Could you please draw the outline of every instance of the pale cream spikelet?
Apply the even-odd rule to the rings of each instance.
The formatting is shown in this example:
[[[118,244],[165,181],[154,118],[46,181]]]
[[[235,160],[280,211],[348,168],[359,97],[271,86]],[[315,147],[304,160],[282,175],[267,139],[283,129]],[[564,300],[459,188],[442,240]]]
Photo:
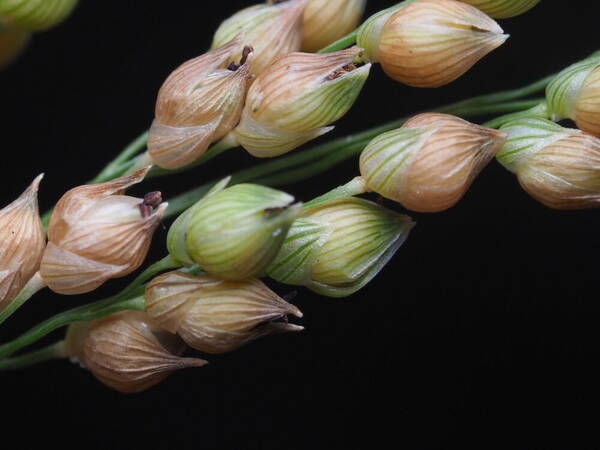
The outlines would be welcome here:
[[[255,54],[250,66],[250,72],[254,75],[260,74],[269,64],[279,57],[300,50],[302,39],[302,23],[304,10],[307,0],[291,0],[283,2],[271,2],[246,8],[236,13],[220,25],[213,38],[212,47],[214,49],[222,46],[239,35],[245,44],[253,47]],[[242,49],[240,48],[237,54],[233,54],[233,60],[240,60],[242,56]]]
[[[38,188],[43,175],[39,175],[25,191],[13,202],[0,210],[0,312],[5,309],[38,270],[45,246],[45,233],[39,215],[37,196]]]
[[[76,323],[69,328],[65,342],[65,349],[68,356],[89,370],[103,384],[122,393],[135,393],[143,391],[155,385],[177,370],[192,367],[201,367],[208,362],[197,358],[185,358],[179,356],[186,347],[179,338],[166,332],[153,322],[147,314],[139,311],[122,311],[91,322]]]
[[[225,179],[211,190],[207,195],[178,217],[169,229],[167,245],[170,254],[175,260],[187,265],[195,263],[208,273],[223,279],[242,280],[260,275],[272,261],[278,252],[290,226],[299,213],[301,206],[294,203],[294,198],[287,193],[263,186],[251,184],[239,184],[225,188],[229,180]]]
[[[476,8],[460,1],[450,0],[417,0],[407,4],[396,11],[387,21],[381,31],[378,52],[378,59],[384,71],[393,79],[408,85],[418,87],[437,87],[450,83],[465,73],[478,61],[487,54],[504,43],[508,37],[495,21]]]
[[[359,24],[365,9],[366,4],[366,0],[309,0],[304,12],[303,25],[302,51],[307,52],[315,52],[323,48],[341,38],[355,29]]]
[[[383,134],[372,140],[363,151],[360,158],[360,169],[369,189],[387,198],[400,203],[408,209],[420,212],[437,212],[450,208],[462,198],[475,178],[501,148],[505,139],[505,133],[476,125],[454,116],[436,113],[425,113],[413,117],[400,128]]]
[[[293,53],[280,58],[263,72],[255,81],[250,88],[240,123],[233,132],[235,140],[255,157],[275,157],[291,151],[304,143],[332,130],[331,124],[343,116],[351,108],[359,94],[369,74],[370,64],[356,66],[353,62],[362,50],[354,46],[354,48],[326,54]]]
[[[367,18],[357,30],[356,41],[357,46],[363,48],[362,60],[374,63],[379,62],[379,45],[383,28],[388,19],[397,11],[404,6],[414,0],[405,0],[383,10],[381,10]]]
[[[414,224],[411,218],[397,213],[367,200],[354,197],[349,197],[328,201],[319,201],[313,204],[309,203],[299,218],[293,224],[276,259],[267,270],[267,274],[276,281],[293,285],[304,286],[321,295],[332,297],[346,297],[358,291],[373,279],[382,269],[406,240]]]
[[[242,46],[239,36],[221,47],[188,61],[175,70],[166,80],[159,91],[156,107],[154,121],[149,131],[148,142],[148,154],[153,163],[165,169],[176,169],[192,163],[206,152],[210,145],[227,135],[239,121],[250,79],[249,66],[253,56],[253,49],[245,46],[240,60],[234,59]]]
[[[154,231],[160,222],[167,205],[161,202],[160,192],[149,193],[142,199],[123,195],[126,188],[142,181],[149,168],[145,168],[117,179],[101,184],[80,186],[69,191],[59,200],[53,212],[48,229],[48,244],[44,253],[40,269],[41,276],[49,287],[56,292],[69,295],[85,293],[95,289],[109,279],[124,276],[136,270],[145,259]]]
[[[149,283],[146,289],[145,297],[148,314],[167,331],[178,334],[189,346],[200,351],[214,354],[232,351],[262,336],[270,334],[291,331],[299,331],[304,328],[287,322],[287,314],[303,317],[298,308],[282,299],[257,278],[238,281],[227,281],[208,275],[192,276],[175,271],[158,276]]]
[[[516,175],[522,187],[534,198],[550,208],[568,210],[595,208],[600,207],[600,139],[579,130],[563,127],[548,120],[531,118],[513,121],[501,127],[508,137],[506,143],[497,156],[498,161]]]
[[[549,84],[546,90],[546,98],[549,112],[553,120],[557,121],[567,118],[573,120],[580,129],[600,138],[600,56],[594,55],[563,69]]]
[[[585,79],[575,105],[574,120],[578,128],[595,136],[600,138],[600,64]]]

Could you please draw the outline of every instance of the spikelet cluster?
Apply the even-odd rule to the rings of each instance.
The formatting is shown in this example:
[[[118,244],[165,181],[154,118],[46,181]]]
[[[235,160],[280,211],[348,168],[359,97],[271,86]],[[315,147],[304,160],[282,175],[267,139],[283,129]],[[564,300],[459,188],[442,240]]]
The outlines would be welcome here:
[[[437,212],[450,208],[462,198],[475,178],[501,148],[504,142],[505,136],[503,132],[482,127],[450,115],[434,113],[425,113],[413,117],[400,128],[383,134],[372,140],[363,151],[360,158],[360,171],[370,189],[385,197],[398,202],[408,209],[420,212]]]

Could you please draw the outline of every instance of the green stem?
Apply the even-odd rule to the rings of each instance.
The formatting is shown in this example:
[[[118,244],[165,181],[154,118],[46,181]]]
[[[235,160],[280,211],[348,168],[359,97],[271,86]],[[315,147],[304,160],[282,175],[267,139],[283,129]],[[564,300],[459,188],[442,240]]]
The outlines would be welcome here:
[[[519,100],[511,101],[495,104],[473,104],[464,106],[456,105],[451,109],[451,114],[462,116],[467,116],[472,117],[476,115],[481,116],[516,112],[526,110],[536,106],[543,102],[544,98],[535,98],[537,99],[525,100]],[[446,111],[436,110],[439,112],[444,112]]]
[[[536,94],[545,90],[549,83],[555,78],[556,74],[553,74],[521,88],[496,92],[491,94],[486,94],[466,100],[465,102],[472,104],[491,103],[497,103],[506,102],[527,97],[531,95]]]
[[[119,293],[112,297],[114,299],[120,298],[121,299],[141,294],[140,289],[145,282],[153,277],[157,274],[171,269],[175,269],[181,267],[181,264],[174,260],[171,255],[167,255],[167,256],[158,261],[147,268],[141,273],[126,287]]]
[[[349,182],[313,199],[303,205],[303,211],[305,212],[311,209],[329,202],[335,201],[363,194],[369,191],[366,181],[362,176],[357,176]]]
[[[332,149],[330,154],[314,160],[307,164],[282,172],[260,178],[260,183],[264,185],[274,187],[299,182],[304,180],[311,176],[324,172],[344,161],[360,153],[372,138],[368,137],[363,139],[358,139],[352,143]]]
[[[108,164],[105,167],[96,177],[89,181],[89,184],[96,184],[108,181],[122,175],[126,170],[125,165],[130,162],[130,160],[144,149],[147,143],[148,131],[145,131],[140,135],[124,149],[121,152],[117,157]]]
[[[231,180],[230,185],[246,182],[259,182],[264,185],[273,186],[279,186],[301,181],[326,171],[340,163],[360,153],[370,140],[380,134],[401,126],[410,117],[404,117],[353,135],[336,139],[296,154],[283,157],[234,173]],[[434,111],[457,115],[466,118],[510,111],[520,111],[538,104],[540,100],[516,101],[494,105],[482,104],[471,106],[464,102],[433,109]],[[164,217],[172,217],[182,212],[201,198],[218,180],[214,180],[170,199],[169,206]]]
[[[498,117],[485,123],[484,126],[491,128],[498,128],[512,121],[524,118],[540,118],[549,119],[551,116],[548,109],[546,102],[542,99],[540,103],[529,109],[522,111],[515,112]]]
[[[358,28],[352,32],[320,50],[316,53],[329,53],[344,49],[349,47],[355,44],[358,32]]]
[[[94,178],[87,183],[94,184],[105,182],[131,172],[137,169],[151,164],[146,153],[139,155],[138,154],[145,146],[147,142],[148,132],[143,133],[124,150]],[[185,171],[198,166],[207,162],[221,154],[227,150],[237,147],[237,144],[229,135],[224,138],[213,145],[209,149],[203,156],[190,165],[174,170],[168,170],[157,167],[153,167],[146,177],[146,179],[163,176]],[[53,209],[50,209],[41,216],[43,226],[47,229]]]
[[[0,359],[7,357],[22,348],[33,343],[57,329],[75,322],[86,321],[91,321],[122,310],[145,310],[145,304],[143,296],[139,296],[131,299],[126,300],[111,298],[74,308],[58,314],[44,321],[31,329],[16,339],[0,346]]]
[[[480,114],[499,113],[529,108],[534,105],[520,107],[519,103],[510,102],[539,92],[543,90],[555,75],[551,75],[535,82],[525,87],[477,96],[444,107],[432,109],[441,112],[452,112],[457,115],[466,116],[473,107],[477,106],[482,108]],[[309,161],[320,156],[330,150],[322,146],[319,152],[316,147],[314,152],[304,152],[287,158],[282,158],[238,173],[233,181],[241,182],[250,181],[264,175],[270,175],[278,170],[286,169],[291,166]],[[107,180],[111,172],[120,175],[133,165],[131,160],[125,160],[140,152],[147,140],[147,131],[133,142],[93,180]],[[205,155],[206,159],[177,170],[178,172],[190,169],[213,158],[227,149],[224,145],[220,150],[219,147],[227,138],[219,142]],[[370,130],[364,133],[376,132],[376,135],[402,125],[404,118]],[[188,201],[179,202],[175,199],[170,201],[169,213],[175,214],[184,210],[190,205]],[[208,185],[204,185],[176,198],[184,200],[184,196],[195,198],[204,194],[208,189]],[[164,171],[156,168],[151,171],[152,176],[167,175],[175,171]],[[49,210],[42,217],[43,225],[47,227],[53,210]],[[500,110],[499,103],[504,103],[504,111]],[[484,105],[489,106],[489,110],[485,110]],[[345,138],[336,140],[340,142]],[[356,138],[363,133],[359,133]]]
[[[127,166],[124,174],[128,175],[139,170],[153,165],[151,158],[147,150],[146,152],[136,156],[135,158],[126,163]]]
[[[36,293],[46,286],[38,271],[34,275],[20,292],[2,312],[0,312],[0,325],[16,311],[28,300]]]
[[[400,126],[409,118],[405,117],[353,135],[336,139],[306,151],[267,162],[235,173],[232,178],[232,184],[251,181],[276,186],[302,180],[323,172],[343,161],[357,155],[372,138],[382,133]],[[40,324],[13,341],[0,346],[0,359],[7,356],[39,339],[57,328],[79,320],[92,320],[104,314],[130,308],[127,300],[122,300],[128,295],[140,295],[143,283],[157,272],[179,266],[168,257],[149,268],[134,280],[125,290],[113,297],[90,305],[86,305],[57,315]],[[546,78],[524,88],[480,96],[449,105],[431,109],[435,111],[458,115],[466,118],[481,115],[523,110],[534,106],[540,100],[513,101],[495,104],[495,100],[514,100],[542,90],[550,78]],[[216,181],[212,181],[178,196],[170,200],[166,218],[175,215],[185,210],[205,194]],[[96,314],[99,310],[103,314]]]
[[[0,359],[8,356],[20,349],[40,339],[56,329],[74,322],[94,320],[117,311],[132,309],[144,310],[144,302],[143,297],[137,297],[143,294],[143,284],[158,273],[181,266],[169,255],[148,267],[125,288],[119,293],[112,297],[89,304],[74,308],[54,316],[31,329],[16,339],[0,346]]]
[[[38,350],[12,358],[0,360],[0,371],[5,370],[11,370],[23,368],[39,363],[55,359],[62,359],[67,357],[64,346],[64,341],[60,341]]]

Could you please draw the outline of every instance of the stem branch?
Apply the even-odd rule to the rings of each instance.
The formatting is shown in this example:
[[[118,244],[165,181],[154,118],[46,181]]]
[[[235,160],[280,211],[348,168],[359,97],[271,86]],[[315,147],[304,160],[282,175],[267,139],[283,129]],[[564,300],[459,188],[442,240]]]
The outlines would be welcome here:
[[[145,131],[140,135],[126,147],[121,152],[117,157],[108,164],[105,167],[100,173],[89,182],[91,184],[101,183],[115,178],[123,174],[126,170],[125,165],[130,162],[131,159],[143,150],[146,145],[148,136],[148,131]]]
[[[235,173],[232,178],[232,184],[252,181],[274,186],[300,181],[323,172],[343,161],[360,153],[364,147],[373,137],[402,125],[409,117],[404,117],[353,135],[336,139],[306,151],[273,160]],[[0,358],[4,358],[55,330],[76,321],[92,320],[114,312],[126,309],[144,309],[143,297],[125,298],[140,295],[143,291],[143,283],[159,272],[180,266],[168,256],[148,268],[120,293],[113,297],[66,311],[43,322],[9,343],[0,345]],[[467,118],[482,115],[521,111],[537,105],[541,100],[517,100],[542,90],[553,77],[548,77],[523,88],[474,97],[460,102],[432,109],[434,111],[457,115]],[[175,215],[185,210],[205,194],[216,181],[212,181],[177,196],[170,200],[166,218]],[[127,159],[138,153],[145,142],[146,136],[142,135],[127,148],[99,175],[108,176],[109,168],[123,167]],[[215,146],[209,159],[226,150],[227,146],[219,147],[222,141]]]
[[[58,328],[80,321],[91,321],[112,313],[127,309],[144,310],[145,306],[143,295],[143,284],[152,277],[160,272],[181,266],[169,255],[148,267],[124,289],[113,297],[77,307],[58,314],[44,321],[31,329],[13,341],[0,345],[0,359],[9,356],[20,349],[35,342]]]
[[[46,286],[38,271],[34,275],[20,292],[4,310],[0,312],[0,325],[6,320],[24,304],[28,300],[36,293]]]
[[[64,341],[60,341],[38,350],[12,358],[0,360],[0,371],[5,370],[11,370],[23,368],[42,362],[55,359],[61,359],[66,357],[64,346]]]
[[[11,342],[4,344],[0,346],[0,359],[9,356],[18,350],[33,343],[57,329],[75,322],[84,321],[91,321],[122,310],[138,310],[143,311],[145,308],[144,298],[140,296],[132,299],[122,300],[111,298],[74,308],[58,314],[42,322]]]
[[[230,185],[246,182],[258,182],[263,185],[274,186],[279,186],[301,181],[324,172],[340,163],[360,153],[370,140],[380,134],[399,127],[410,117],[404,117],[356,134],[336,139],[299,153],[279,158],[233,174]],[[538,104],[540,99],[533,100],[517,101],[498,104],[486,104],[478,100],[475,104],[471,105],[467,102],[462,102],[433,109],[434,111],[457,115],[464,118],[511,111],[520,111]],[[164,217],[171,217],[180,213],[198,201],[218,180],[214,180],[181,194],[169,200],[169,206]]]
[[[329,53],[344,49],[349,47],[355,44],[359,29],[358,28],[352,32],[320,50],[316,53]]]
[[[524,118],[539,118],[550,119],[550,114],[546,103],[542,98],[540,103],[527,110],[510,113],[496,118],[487,122],[483,126],[490,128],[498,128],[512,121]]]

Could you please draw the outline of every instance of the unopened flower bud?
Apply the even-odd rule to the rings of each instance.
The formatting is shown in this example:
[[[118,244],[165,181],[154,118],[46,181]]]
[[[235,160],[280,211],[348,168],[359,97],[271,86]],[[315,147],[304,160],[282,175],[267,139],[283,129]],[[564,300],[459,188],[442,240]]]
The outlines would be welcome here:
[[[358,67],[352,62],[362,49],[354,48],[327,54],[293,53],[280,58],[259,76],[250,88],[240,124],[233,132],[239,144],[256,157],[275,157],[290,151],[304,143],[334,129],[326,126],[342,117],[352,106],[367,79],[370,69],[369,64]]]
[[[283,192],[262,186],[249,184],[241,184],[211,192],[178,218],[169,230],[167,245],[170,253],[176,260],[189,264],[194,262],[210,274],[226,279],[245,279],[260,274],[276,255],[280,248],[289,228],[299,213],[300,205],[293,205],[294,198]]]
[[[365,178],[368,188],[387,198],[398,202],[408,209],[420,212],[438,212],[454,206],[464,195],[475,178],[501,148],[505,139],[504,133],[476,125],[454,116],[435,113],[428,113],[414,116],[400,128],[383,134],[373,139],[363,151],[360,158],[360,174]]]
[[[366,4],[366,0],[309,0],[304,13],[303,29],[302,50],[306,52],[315,52],[323,48],[341,38],[352,31],[357,27],[364,12]]]
[[[30,33],[19,30],[0,30],[0,69],[1,69],[13,62],[21,53],[24,49],[29,41],[30,37]]]
[[[253,47],[255,51],[255,55],[251,63],[250,72],[257,76],[273,61],[278,57],[296,51],[300,50],[302,38],[302,21],[306,0],[290,0],[282,2],[252,6],[238,12],[222,23],[216,32],[212,44],[212,48],[220,47],[240,34],[244,43]],[[233,60],[239,60],[243,56],[241,47],[237,54],[233,53]]]
[[[242,45],[239,36],[225,45],[187,62],[174,71],[167,79],[159,91],[155,114],[155,119],[150,129],[148,139],[148,153],[153,163],[163,168],[174,169],[190,164],[204,154],[211,144],[227,135],[239,122],[250,78],[249,65],[253,55],[251,47],[246,47],[240,61],[232,59]]]
[[[410,217],[399,214],[364,199],[351,197],[324,203],[304,211],[301,217],[295,221],[281,250],[273,264],[267,270],[268,275],[279,282],[307,287],[317,293],[331,297],[344,297],[352,294],[364,286],[377,275],[406,239],[414,224]]]
[[[302,317],[300,310],[278,296],[259,280],[226,281],[209,275],[193,276],[174,271],[164,274],[151,281],[147,286],[145,296],[148,314],[162,327],[169,332],[177,334],[191,347],[197,350],[214,354],[229,352],[262,336],[274,333],[290,331],[301,331],[303,327],[287,323],[287,314]]]
[[[38,186],[43,176],[39,175],[20,197],[7,206],[0,210],[0,312],[4,309],[16,296],[38,269],[45,245],[45,233],[39,216],[37,196]]]
[[[491,17],[498,19],[508,18],[520,15],[535,7],[541,0],[460,0],[475,7],[482,11]]]
[[[147,253],[153,233],[159,223],[167,205],[161,202],[160,192],[150,193],[143,199],[122,195],[126,188],[141,181],[149,169],[146,168],[106,183],[80,186],[69,191],[59,200],[52,215],[48,230],[48,243],[41,264],[40,272],[44,280],[53,291],[63,294],[78,294],[92,291],[109,279],[124,276],[136,270],[142,263]]]
[[[497,156],[498,161],[504,165],[507,169],[516,174],[521,185],[530,195],[548,207],[566,210],[592,208],[600,207],[600,139],[579,130],[566,128],[544,119],[531,118],[516,120],[505,125],[501,128],[508,136],[506,143]]]
[[[29,31],[44,31],[57,25],[67,18],[78,4],[78,0],[2,0],[0,3],[0,26],[4,26]]]
[[[110,315],[90,323],[76,323],[69,328],[65,342],[65,349],[68,356],[86,368],[102,383],[111,388],[124,393],[134,393],[143,391],[157,384],[174,371],[190,367],[201,367],[208,362],[197,358],[184,358],[179,356],[186,347],[178,337],[170,334],[154,323],[146,313],[135,311],[125,311]]]
[[[568,118],[574,121],[580,129],[600,138],[600,56],[593,56],[574,64],[559,73],[548,86],[546,94],[549,111],[555,121]]]
[[[377,57],[383,69],[391,78],[408,85],[419,87],[438,87],[449,83],[460,77],[484,56],[502,44],[508,37],[495,21],[473,6],[454,0],[417,0],[403,6],[391,15],[381,30]]]
[[[378,12],[369,17],[360,27],[357,32],[356,43],[359,47],[363,48],[363,60],[374,62],[379,62],[379,46],[381,38],[381,34],[384,26],[390,17],[402,7],[414,0],[405,0],[393,6]]]

